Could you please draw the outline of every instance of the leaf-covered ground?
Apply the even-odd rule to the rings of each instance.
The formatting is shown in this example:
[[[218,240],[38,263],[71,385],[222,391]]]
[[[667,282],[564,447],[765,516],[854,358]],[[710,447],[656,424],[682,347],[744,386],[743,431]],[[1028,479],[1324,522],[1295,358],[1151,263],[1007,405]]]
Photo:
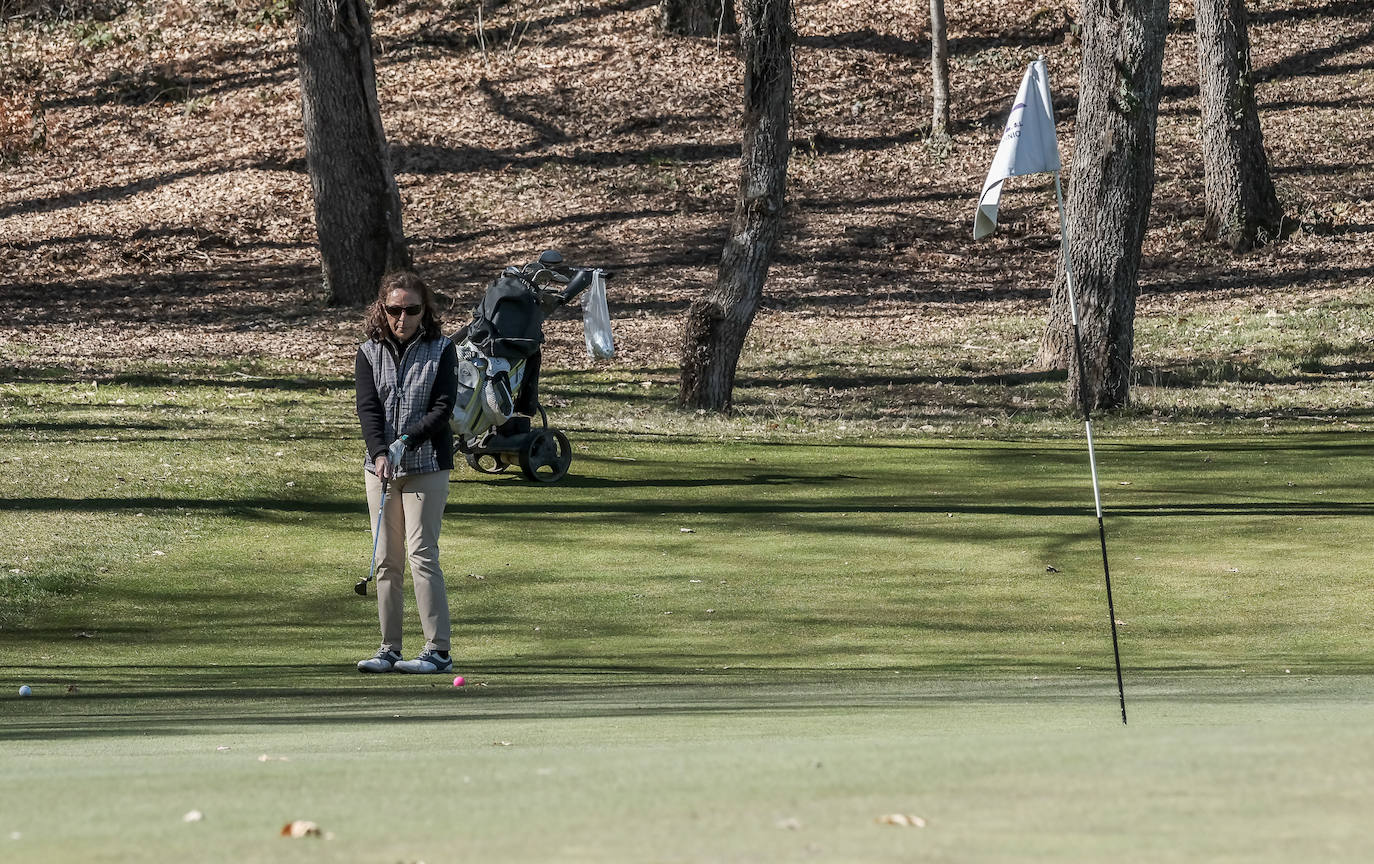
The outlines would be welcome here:
[[[190,353],[218,362],[331,374],[348,371],[358,315],[323,305],[300,121],[293,23],[286,0],[65,3],[11,0],[0,4],[0,257],[5,313],[0,319],[0,365],[14,373],[99,376],[148,365],[174,367]],[[956,135],[947,145],[929,141],[929,46],[923,5],[891,0],[797,2],[796,103],[787,232],[743,366],[742,406],[807,405],[833,420],[856,412],[835,391],[886,399],[881,423],[921,428],[933,410],[971,405],[997,425],[1026,406],[1055,402],[1058,384],[992,402],[972,384],[1011,382],[1035,352],[1057,255],[1054,197],[1042,177],[1012,181],[996,237],[973,244],[970,214],[1024,65],[1041,53],[1048,59],[1065,159],[1071,159],[1079,47],[1073,35],[1074,3],[948,1]],[[487,278],[551,245],[575,261],[618,270],[611,297],[620,351],[611,371],[654,382],[660,405],[669,403],[684,306],[713,279],[737,177],[740,63],[733,44],[657,35],[650,0],[511,0],[478,19],[476,3],[403,0],[376,10],[379,92],[418,267],[452,299],[455,326]],[[1370,419],[1374,280],[1374,142],[1367,133],[1374,92],[1374,1],[1263,0],[1249,5],[1262,120],[1280,194],[1298,230],[1285,242],[1239,258],[1202,241],[1195,42],[1188,3],[1173,4],[1159,131],[1158,181],[1140,281],[1137,403],[1147,414],[1216,413],[1259,421],[1277,411],[1360,427]],[[588,369],[578,322],[551,324],[551,368]]]

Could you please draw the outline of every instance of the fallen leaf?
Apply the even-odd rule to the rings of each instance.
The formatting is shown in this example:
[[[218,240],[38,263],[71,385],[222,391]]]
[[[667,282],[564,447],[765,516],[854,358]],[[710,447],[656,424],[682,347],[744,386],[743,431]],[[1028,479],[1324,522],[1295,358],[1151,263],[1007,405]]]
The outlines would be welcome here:
[[[926,827],[926,822],[922,817],[906,814],[896,813],[894,814],[889,814],[878,817],[875,821],[880,824],[890,825],[902,827],[911,827],[922,828]]]
[[[283,826],[280,832],[281,836],[286,836],[295,839],[306,837],[322,837],[323,833],[317,824],[313,822],[304,820],[296,820]]]

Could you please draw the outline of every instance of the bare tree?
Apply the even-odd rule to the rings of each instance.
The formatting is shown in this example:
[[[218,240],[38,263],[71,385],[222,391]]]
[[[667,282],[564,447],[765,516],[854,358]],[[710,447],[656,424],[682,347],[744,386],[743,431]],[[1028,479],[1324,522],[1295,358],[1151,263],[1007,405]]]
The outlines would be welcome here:
[[[948,137],[950,130],[950,111],[949,107],[950,87],[947,28],[944,0],[930,0],[931,35],[932,51],[932,95],[933,99],[932,122],[932,136],[938,138]]]
[[[711,36],[723,33],[733,34],[739,31],[733,0],[658,0],[658,22],[663,31],[677,35],[698,36]]]
[[[681,405],[729,412],[738,358],[762,297],[764,282],[781,234],[790,144],[789,133],[792,98],[792,0],[742,0],[743,16],[741,38],[744,55],[744,131],[740,181],[737,202],[713,290],[690,305],[685,326],[678,401]]]
[[[1202,123],[1201,133],[1205,182],[1205,208],[1204,237],[1219,241],[1240,253],[1279,237],[1283,213],[1272,182],[1256,104],[1248,34],[1248,19],[1243,0],[1196,0],[1196,29]]]
[[[324,281],[331,304],[359,305],[372,300],[385,271],[409,266],[410,260],[401,222],[401,203],[391,166],[378,103],[371,39],[371,22],[365,0],[300,0],[298,7],[299,65],[307,162],[313,194]]]
[[[1081,64],[1079,102],[1067,213],[1070,263],[1080,308],[1084,376],[1072,360],[1073,348],[1062,265],[1054,286],[1049,321],[1037,360],[1043,367],[1068,367],[1070,398],[1078,405],[1082,396],[1092,409],[1118,407],[1128,402],[1140,254],[1154,187],[1155,131],[1160,95],[1168,0],[1083,0],[1083,52]]]

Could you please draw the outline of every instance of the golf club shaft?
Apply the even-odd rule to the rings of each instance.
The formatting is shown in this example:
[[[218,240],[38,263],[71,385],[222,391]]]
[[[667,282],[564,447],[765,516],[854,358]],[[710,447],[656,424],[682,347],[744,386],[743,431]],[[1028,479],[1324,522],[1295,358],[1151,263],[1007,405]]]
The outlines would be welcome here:
[[[376,556],[379,543],[381,526],[384,513],[388,489],[388,480],[382,480],[382,493],[379,505],[376,526],[374,532],[374,545],[371,562],[368,575],[365,582],[370,582],[375,578]]]

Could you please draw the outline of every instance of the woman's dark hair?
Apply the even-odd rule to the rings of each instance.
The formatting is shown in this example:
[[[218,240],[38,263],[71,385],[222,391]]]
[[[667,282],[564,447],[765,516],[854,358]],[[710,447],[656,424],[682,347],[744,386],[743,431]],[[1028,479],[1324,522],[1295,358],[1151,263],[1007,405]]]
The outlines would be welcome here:
[[[421,319],[421,334],[426,341],[442,336],[441,322],[433,292],[417,274],[408,270],[398,270],[386,274],[382,279],[377,298],[365,311],[364,332],[367,338],[378,341],[384,340],[392,334],[386,319],[385,307],[387,295],[397,289],[407,290],[419,295],[424,310]]]

